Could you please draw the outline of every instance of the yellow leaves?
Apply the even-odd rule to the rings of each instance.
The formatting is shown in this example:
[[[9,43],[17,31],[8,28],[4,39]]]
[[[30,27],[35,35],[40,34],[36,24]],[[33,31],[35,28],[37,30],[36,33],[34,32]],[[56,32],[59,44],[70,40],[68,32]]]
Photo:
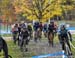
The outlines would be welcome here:
[[[61,12],[56,10],[57,11],[53,11],[52,15],[56,15],[60,16],[62,13]]]
[[[21,10],[19,7],[15,6],[14,9],[15,7],[15,14],[17,14],[22,11]]]
[[[26,16],[28,20],[29,19],[29,20],[39,20],[40,13],[43,15],[41,16],[40,21],[44,22],[44,21],[46,21],[55,15],[61,16],[62,15],[62,11],[64,9],[64,11],[71,10],[73,8],[73,6],[68,6],[68,5],[65,5],[63,6],[63,5],[61,5],[61,3],[65,3],[66,2],[66,0],[13,0],[16,1],[14,5],[17,7],[15,9],[16,10],[16,13],[22,12],[23,13],[24,13],[23,16]],[[40,1],[42,1],[41,3]],[[62,8],[64,8],[62,9]],[[30,2],[31,1],[31,2]],[[32,5],[33,4],[33,5]],[[62,7],[61,6],[62,6]],[[41,11],[41,12],[40,11]],[[40,13],[39,12],[40,12]]]
[[[28,15],[26,14],[21,15],[24,17]]]
[[[67,4],[64,8],[64,9],[69,10],[73,9],[73,6],[69,6]]]
[[[34,15],[29,15],[31,16],[27,16],[27,19],[31,20],[31,21],[35,19],[36,21],[37,19],[38,18]]]
[[[7,6],[7,5],[9,2],[9,0],[2,0],[2,2],[3,6]]]
[[[53,17],[54,15],[61,15],[61,11],[62,11],[61,8],[59,7],[59,4],[56,5],[55,4],[52,4],[47,7],[48,4],[53,1],[50,1],[50,0],[45,0],[45,1],[42,7],[43,7],[43,9],[46,8],[42,13],[43,16],[42,16],[42,18],[40,19],[40,21],[43,21],[43,22],[51,18],[51,17]],[[35,14],[35,16],[32,16],[32,15],[27,17],[27,18],[31,20],[34,19],[34,20],[38,19]],[[35,13],[39,16],[39,13],[38,12],[39,10],[35,8],[34,8],[35,9],[35,12],[33,11]],[[37,5],[35,4],[35,0],[33,2],[34,5]],[[39,1],[39,0],[38,0]],[[43,6],[44,6],[44,7]]]
[[[50,12],[47,13],[47,14],[43,16],[43,19],[50,18]]]
[[[21,7],[22,11],[27,11],[25,12],[31,13],[31,11],[23,6]]]
[[[53,12],[53,14],[57,15],[61,15],[62,13],[62,9],[60,8],[56,8]]]

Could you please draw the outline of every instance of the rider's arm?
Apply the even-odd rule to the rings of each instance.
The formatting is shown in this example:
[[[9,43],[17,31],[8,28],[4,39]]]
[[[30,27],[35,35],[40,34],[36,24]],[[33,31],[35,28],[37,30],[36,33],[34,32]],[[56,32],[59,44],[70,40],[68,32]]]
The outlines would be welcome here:
[[[72,40],[72,36],[69,30],[68,32],[70,39],[71,42]]]

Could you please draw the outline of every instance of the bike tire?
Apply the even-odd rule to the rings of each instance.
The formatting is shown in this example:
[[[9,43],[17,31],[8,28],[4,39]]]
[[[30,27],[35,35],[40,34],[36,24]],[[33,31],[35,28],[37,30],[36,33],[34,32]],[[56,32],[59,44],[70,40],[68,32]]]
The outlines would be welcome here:
[[[66,51],[65,49],[65,51],[67,58],[70,58],[70,52],[71,52],[67,44],[65,46]]]

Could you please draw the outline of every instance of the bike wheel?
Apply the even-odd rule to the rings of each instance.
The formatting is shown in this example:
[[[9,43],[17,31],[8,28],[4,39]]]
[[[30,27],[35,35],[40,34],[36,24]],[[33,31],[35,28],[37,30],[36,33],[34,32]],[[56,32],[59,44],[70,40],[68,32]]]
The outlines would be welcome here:
[[[12,56],[10,55],[7,56],[10,58],[12,58]]]
[[[67,58],[71,58],[70,54],[71,52],[67,44],[65,44],[65,51]]]

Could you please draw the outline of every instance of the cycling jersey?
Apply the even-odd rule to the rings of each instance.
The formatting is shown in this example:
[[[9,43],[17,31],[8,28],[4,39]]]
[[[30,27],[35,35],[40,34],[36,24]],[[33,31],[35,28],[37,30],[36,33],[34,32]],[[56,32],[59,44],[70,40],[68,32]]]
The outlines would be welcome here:
[[[54,29],[54,25],[50,24],[49,23],[48,31],[53,32]]]

